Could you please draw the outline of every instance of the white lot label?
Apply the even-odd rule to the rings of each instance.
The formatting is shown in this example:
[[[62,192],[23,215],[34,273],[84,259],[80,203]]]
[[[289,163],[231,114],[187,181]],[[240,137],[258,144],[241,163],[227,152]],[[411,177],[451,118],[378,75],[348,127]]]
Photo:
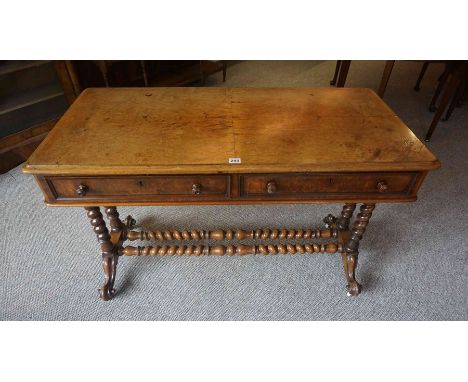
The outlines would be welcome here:
[[[241,158],[229,158],[229,163],[232,164],[240,164],[241,162]]]

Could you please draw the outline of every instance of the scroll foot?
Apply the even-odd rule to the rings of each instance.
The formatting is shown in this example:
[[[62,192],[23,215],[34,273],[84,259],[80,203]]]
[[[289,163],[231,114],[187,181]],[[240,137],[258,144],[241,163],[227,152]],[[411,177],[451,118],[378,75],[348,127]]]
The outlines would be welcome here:
[[[357,256],[353,255],[349,256],[345,253],[342,253],[343,267],[347,282],[346,288],[348,296],[357,296],[362,292],[362,287],[356,280],[355,275],[355,271],[357,264]]]
[[[102,264],[105,278],[105,282],[103,286],[100,290],[100,297],[106,301],[111,299],[115,293],[113,286],[115,280],[118,257],[117,247],[113,243],[105,222],[101,213],[99,207],[85,207],[89,219],[100,244],[102,255]],[[112,227],[116,233],[120,228],[118,217],[115,207],[107,207],[106,212],[111,221]]]
[[[117,256],[103,256],[103,268],[105,275],[105,282],[103,286],[100,290],[100,298],[105,301],[112,299],[116,293],[116,291],[114,288],[114,284],[116,273],[118,258]]]
[[[363,204],[360,208],[360,210],[352,227],[349,231],[350,237],[345,247],[345,250],[342,254],[344,272],[347,280],[347,288],[348,296],[358,296],[363,288],[361,286],[356,280],[355,274],[358,263],[359,243],[362,238],[373,212],[375,205],[373,204]],[[343,227],[348,224],[351,213],[351,207],[356,207],[349,205],[349,213],[344,213],[341,215],[347,219],[343,219]],[[344,208],[343,212],[347,212]]]
[[[355,279],[354,281],[350,281],[350,282],[346,287],[348,297],[349,296],[357,296],[361,293],[362,287]]]
[[[116,292],[116,291],[114,288],[110,289],[106,286],[103,286],[99,291],[100,298],[104,301],[106,301],[111,300],[114,296]]]

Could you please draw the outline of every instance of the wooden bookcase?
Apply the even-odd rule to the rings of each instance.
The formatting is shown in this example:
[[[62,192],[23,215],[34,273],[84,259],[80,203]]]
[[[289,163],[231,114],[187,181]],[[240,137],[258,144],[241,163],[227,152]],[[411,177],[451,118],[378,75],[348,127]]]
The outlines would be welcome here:
[[[125,87],[142,86],[184,86],[192,84],[203,85],[207,76],[221,71],[224,82],[226,74],[226,62],[222,61],[193,60],[179,61],[128,61],[124,60],[102,61],[0,61],[0,174],[5,172],[26,160],[82,90],[91,87],[121,86]]]
[[[80,90],[90,87],[122,87],[145,86],[162,87],[185,86],[194,84],[199,85],[203,85],[208,76],[221,71],[225,81],[227,65],[225,61],[193,60],[161,60],[157,61],[153,60],[146,61],[128,60],[98,60],[88,61],[69,61],[69,65],[75,73],[77,82]]]
[[[23,162],[28,157],[47,134],[76,97],[71,85],[64,61],[0,61],[0,173],[3,173]]]

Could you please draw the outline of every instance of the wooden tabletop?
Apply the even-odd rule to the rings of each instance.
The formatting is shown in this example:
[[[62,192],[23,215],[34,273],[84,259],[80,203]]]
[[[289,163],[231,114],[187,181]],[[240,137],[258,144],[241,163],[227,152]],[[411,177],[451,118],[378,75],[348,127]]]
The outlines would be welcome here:
[[[85,90],[73,104],[22,168],[25,173],[72,175],[165,174],[265,172],[344,171],[383,171],[430,170],[440,167],[439,161],[381,99],[371,89],[345,88],[95,88]],[[240,158],[240,164],[229,164],[229,158]]]

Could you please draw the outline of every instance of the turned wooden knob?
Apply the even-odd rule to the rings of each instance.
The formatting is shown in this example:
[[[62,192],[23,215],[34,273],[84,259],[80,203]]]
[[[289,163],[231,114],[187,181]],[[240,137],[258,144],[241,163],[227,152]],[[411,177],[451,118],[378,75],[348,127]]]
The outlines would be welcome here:
[[[275,181],[269,181],[267,184],[266,188],[268,193],[271,194],[275,193],[277,190],[277,186]]]
[[[202,186],[199,184],[193,184],[192,187],[192,192],[194,195],[198,195],[202,193],[201,192]]]
[[[75,191],[77,195],[81,196],[85,196],[88,190],[88,187],[86,185],[80,184]]]
[[[377,188],[379,192],[384,193],[388,191],[388,185],[385,181],[381,181],[377,183]]]

